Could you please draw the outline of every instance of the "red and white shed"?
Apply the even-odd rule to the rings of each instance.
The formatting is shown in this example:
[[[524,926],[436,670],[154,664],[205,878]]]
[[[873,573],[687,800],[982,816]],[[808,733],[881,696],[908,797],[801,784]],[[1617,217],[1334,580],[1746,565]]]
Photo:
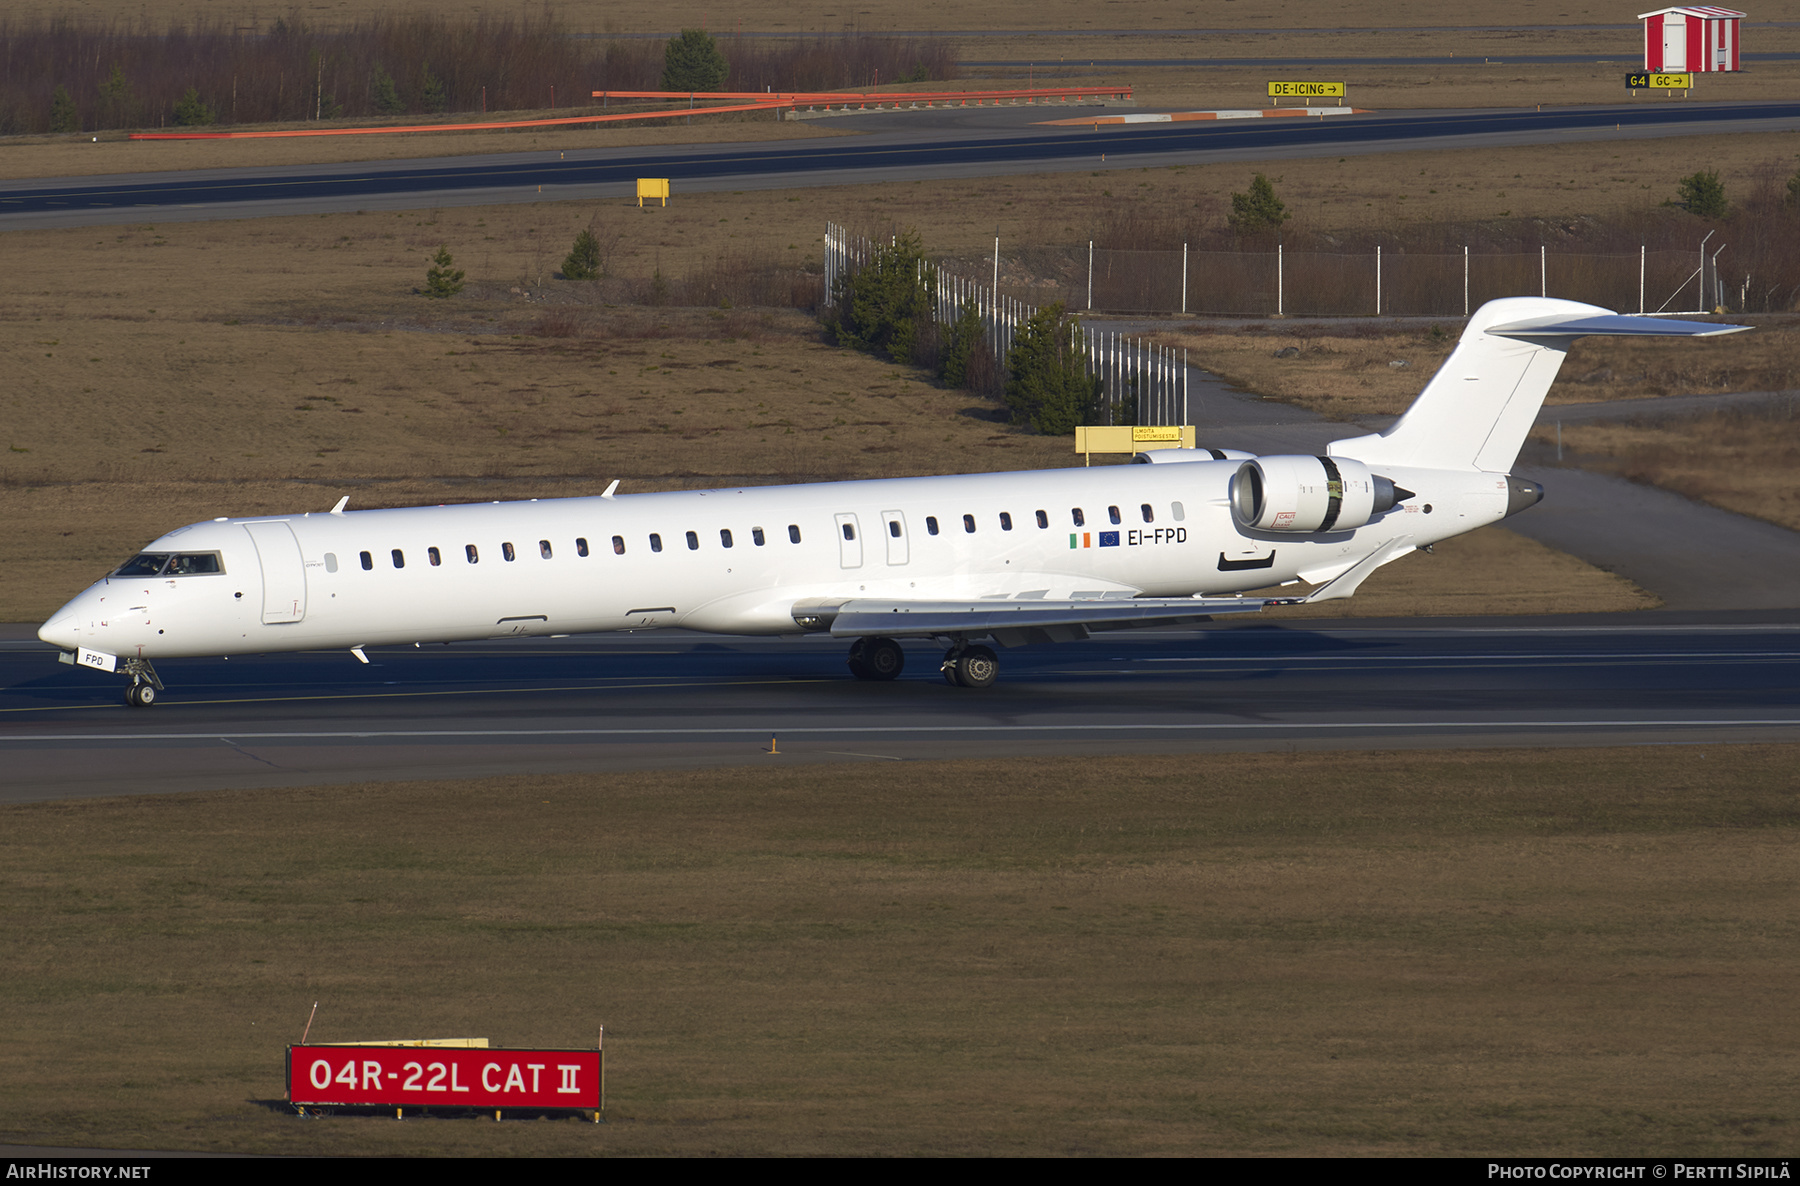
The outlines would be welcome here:
[[[1739,71],[1739,24],[1746,13],[1715,6],[1684,6],[1667,8],[1639,15],[1644,24],[1644,69],[1649,72],[1674,73]]]

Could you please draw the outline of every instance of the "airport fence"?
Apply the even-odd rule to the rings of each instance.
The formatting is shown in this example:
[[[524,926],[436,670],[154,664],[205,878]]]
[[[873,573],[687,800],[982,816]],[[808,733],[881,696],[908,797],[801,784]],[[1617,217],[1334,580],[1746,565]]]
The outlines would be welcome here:
[[[1142,337],[1084,324],[1073,328],[1087,373],[1101,380],[1100,408],[1103,424],[1172,425],[1188,424],[1186,353]],[[1052,300],[1035,303],[999,291],[996,283],[987,284],[920,262],[918,278],[930,295],[934,323],[941,327],[954,325],[970,310],[979,318],[985,351],[1001,373],[1021,327]],[[874,257],[877,241],[828,223],[825,240],[823,305],[831,309],[844,282]]]
[[[1089,242],[1083,259],[1075,252],[1038,248],[1007,259],[1007,281],[1002,283],[1002,250],[998,239],[987,282],[957,273],[948,264],[919,264],[919,279],[931,295],[934,322],[948,327],[972,309],[980,320],[984,345],[999,374],[1021,326],[1051,302],[1078,313],[1325,317],[1408,316],[1462,318],[1491,299],[1529,294],[1575,300],[1621,311],[1650,314],[1717,310],[1764,311],[1748,275],[1733,284],[1720,266],[1720,252],[1647,250],[1631,253],[1538,252],[1430,254],[1382,250],[1360,254],[1274,251],[1107,250]],[[1076,329],[1087,372],[1100,378],[1104,422],[1166,425],[1187,423],[1186,354],[1141,337],[1084,322]],[[843,282],[872,259],[878,242],[831,222],[825,234],[823,306],[830,309]]]

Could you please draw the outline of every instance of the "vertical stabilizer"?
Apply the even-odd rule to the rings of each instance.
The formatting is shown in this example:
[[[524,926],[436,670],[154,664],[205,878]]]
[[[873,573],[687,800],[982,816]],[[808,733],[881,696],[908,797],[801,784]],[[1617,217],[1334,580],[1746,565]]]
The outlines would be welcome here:
[[[1455,349],[1404,415],[1384,433],[1332,442],[1327,452],[1374,465],[1509,472],[1574,339],[1589,335],[1663,335],[1700,336],[1736,332],[1750,327],[1620,315],[1596,306],[1556,299],[1523,297],[1490,301],[1472,316]]]

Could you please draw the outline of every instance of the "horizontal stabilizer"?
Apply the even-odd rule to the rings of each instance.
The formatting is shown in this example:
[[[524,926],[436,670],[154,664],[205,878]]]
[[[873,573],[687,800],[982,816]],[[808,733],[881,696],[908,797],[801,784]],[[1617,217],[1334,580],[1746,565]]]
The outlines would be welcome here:
[[[1716,336],[1744,331],[1752,327],[1668,319],[1639,315],[1607,314],[1570,319],[1553,317],[1532,319],[1489,327],[1486,331],[1490,335],[1520,339],[1547,338],[1576,338],[1592,335],[1617,336]]]

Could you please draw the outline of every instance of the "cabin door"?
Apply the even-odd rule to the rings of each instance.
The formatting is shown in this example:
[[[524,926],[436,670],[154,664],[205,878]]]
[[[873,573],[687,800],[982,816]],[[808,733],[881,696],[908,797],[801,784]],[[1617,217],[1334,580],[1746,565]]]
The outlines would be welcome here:
[[[840,557],[840,566],[845,569],[861,568],[863,561],[863,548],[857,516],[851,513],[837,513],[835,519],[839,537]]]
[[[291,528],[285,521],[244,523],[256,550],[263,578],[263,602],[262,621],[266,624],[296,623],[304,619],[306,604],[306,582],[304,565],[299,544]]]
[[[887,556],[887,565],[898,566],[908,564],[909,548],[906,532],[906,526],[903,512],[895,510],[881,512]]]

